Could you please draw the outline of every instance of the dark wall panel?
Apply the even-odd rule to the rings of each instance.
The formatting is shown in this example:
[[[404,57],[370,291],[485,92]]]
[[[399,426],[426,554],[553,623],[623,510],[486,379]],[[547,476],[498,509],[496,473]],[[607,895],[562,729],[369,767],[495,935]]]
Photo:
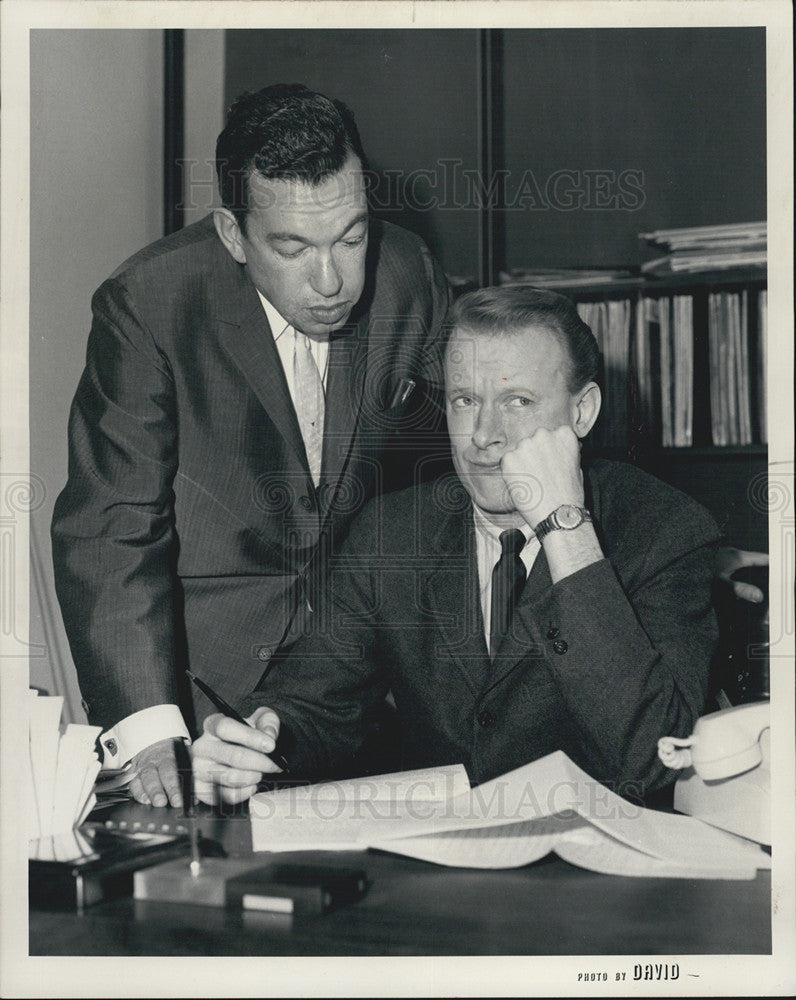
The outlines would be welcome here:
[[[458,195],[450,178],[462,183],[461,170],[476,168],[477,32],[466,30],[231,30],[226,33],[226,103],[242,92],[279,82],[299,82],[344,101],[354,111],[372,167],[383,175],[373,197],[379,214],[421,234],[450,274],[477,274],[477,211],[457,206]],[[388,182],[383,171],[393,172]]]
[[[506,31],[504,99],[508,198],[521,189],[527,193],[524,204],[507,211],[505,221],[508,265],[625,265],[639,263],[637,233],[650,229],[751,221],[765,218],[765,37],[763,29],[698,28]]]

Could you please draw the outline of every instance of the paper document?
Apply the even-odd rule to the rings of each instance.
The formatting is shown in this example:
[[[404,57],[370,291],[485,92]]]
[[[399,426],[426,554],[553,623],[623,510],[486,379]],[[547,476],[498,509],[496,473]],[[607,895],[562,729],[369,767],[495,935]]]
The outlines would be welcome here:
[[[770,868],[770,858],[758,845],[711,827],[691,817],[653,811],[623,799],[598,782],[558,751],[472,789],[457,790],[465,768],[443,770],[433,787],[439,794],[420,794],[424,771],[258,794],[252,801],[251,818],[254,850],[276,850],[376,848],[450,866],[481,868],[510,868],[529,864],[552,852],[581,867],[604,873],[640,876],[752,879],[760,868]],[[379,798],[383,782],[393,790],[392,797]]]
[[[463,765],[450,766],[284,788],[254,795],[249,803],[254,851],[285,851],[311,849],[343,850],[361,848],[360,836],[372,821],[389,820],[410,815],[418,809],[466,793],[470,785]]]

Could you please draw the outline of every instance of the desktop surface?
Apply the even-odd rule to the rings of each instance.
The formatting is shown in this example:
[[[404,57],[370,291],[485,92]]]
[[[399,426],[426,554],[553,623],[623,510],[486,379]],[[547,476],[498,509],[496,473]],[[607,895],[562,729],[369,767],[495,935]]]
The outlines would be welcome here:
[[[322,915],[302,917],[275,913],[236,913],[195,904],[154,902],[124,898],[102,903],[81,913],[30,911],[30,955],[145,955],[160,956],[305,955],[354,956],[447,955],[766,954],[771,952],[771,872],[761,870],[753,881],[617,877],[581,870],[553,856],[529,866],[504,871],[447,868],[378,851],[334,852],[315,851],[257,855],[265,863],[271,859],[365,869],[371,886],[363,899]],[[246,815],[218,817],[205,813],[200,820],[202,835],[220,841],[231,857],[251,856],[250,824]],[[176,812],[129,803],[100,814],[123,828],[179,826],[181,817]]]

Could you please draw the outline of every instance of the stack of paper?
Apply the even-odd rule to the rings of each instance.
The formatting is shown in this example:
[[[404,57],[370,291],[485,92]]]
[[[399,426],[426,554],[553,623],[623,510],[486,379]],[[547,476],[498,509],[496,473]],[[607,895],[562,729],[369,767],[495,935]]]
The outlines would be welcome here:
[[[61,733],[60,722],[63,703],[63,697],[39,697],[36,691],[31,691],[29,699],[29,755],[31,802],[29,836],[30,840],[51,837],[67,833],[82,822],[94,806],[93,786],[101,766],[95,751],[95,742],[101,731],[100,727],[70,724]]]
[[[726,879],[754,879],[757,869],[770,867],[770,856],[754,843],[712,827],[692,817],[651,811],[619,797],[579,768],[560,750],[475,788],[461,791],[462,766],[260,793],[251,800],[250,814],[255,851],[376,848],[444,865],[479,868],[510,868],[526,865],[553,852],[572,864],[602,873],[633,876]]]
[[[628,269],[610,268],[581,268],[575,267],[567,268],[559,267],[537,268],[529,267],[527,268],[514,268],[509,271],[501,271],[499,275],[499,284],[519,284],[542,288],[576,288],[597,286],[631,280],[639,276]]]
[[[311,849],[334,850],[356,849],[368,820],[377,817],[393,818],[414,812],[426,815],[430,805],[439,804],[469,791],[470,784],[463,765],[424,769],[362,778],[288,787],[254,795],[249,803],[254,851]]]
[[[746,223],[665,230],[639,234],[639,238],[660,250],[666,251],[665,255],[642,264],[642,272],[651,276],[737,267],[765,266],[767,262],[767,235],[765,222]]]

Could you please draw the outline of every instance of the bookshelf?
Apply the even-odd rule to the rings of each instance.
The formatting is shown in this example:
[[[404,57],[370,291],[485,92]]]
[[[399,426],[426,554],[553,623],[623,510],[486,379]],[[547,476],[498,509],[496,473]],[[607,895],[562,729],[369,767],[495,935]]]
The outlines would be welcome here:
[[[625,372],[602,383],[608,397],[592,448],[599,454],[628,460],[680,488],[709,509],[733,545],[754,550],[768,550],[768,518],[754,491],[767,473],[764,358],[759,357],[760,329],[756,305],[767,287],[765,266],[750,265],[661,275],[641,273],[638,235],[684,235],[671,227],[734,226],[765,217],[765,61],[763,37],[752,31],[668,33],[664,30],[589,32],[568,31],[542,33],[494,30],[481,36],[477,69],[481,133],[492,145],[479,148],[479,168],[483,176],[502,172],[515,180],[530,168],[540,184],[563,167],[582,180],[590,168],[631,166],[644,172],[644,204],[632,212],[597,212],[588,200],[566,211],[520,212],[508,196],[484,204],[479,215],[479,285],[497,284],[509,269],[535,266],[604,268],[617,263],[627,274],[599,284],[560,283],[550,286],[584,305],[625,301],[630,342]],[[632,344],[641,303],[676,297],[691,298],[692,351],[690,440],[687,445],[664,442],[659,424],[640,415]],[[713,416],[718,396],[730,397],[729,387],[711,389],[711,295],[747,297],[746,364],[747,432],[723,444],[714,439]],[[732,88],[711,67],[718,46],[750,69],[742,85]],[[737,127],[742,142],[730,156],[724,142],[733,138],[710,127],[718,116],[754,123],[754,136]],[[605,419],[616,403],[622,416],[606,439]],[[613,128],[618,115],[635,128]],[[719,175],[710,164],[733,164]],[[578,66],[580,73],[561,72],[563,67]],[[672,52],[689,55],[672,60]]]
[[[556,283],[553,289],[572,298],[597,337],[604,359],[603,383],[606,411],[621,415],[611,426],[599,428],[596,438],[601,448],[614,454],[626,451],[629,458],[654,451],[667,455],[688,451],[692,459],[713,455],[766,455],[765,391],[761,367],[765,354],[765,314],[766,272],[763,266],[651,278],[633,277],[598,284]],[[659,307],[677,300],[688,308],[682,331],[675,330],[673,309],[665,330],[656,315],[654,337],[649,336],[643,313],[649,302]],[[678,436],[665,432],[663,411],[687,407],[688,427]],[[738,329],[731,329],[730,317],[719,311],[710,316],[711,302],[732,302],[740,309]],[[687,368],[680,391],[667,381],[663,368],[667,363],[678,377]],[[728,397],[733,397],[732,414],[725,407]],[[661,399],[668,388],[669,406]]]
[[[571,297],[597,337],[605,365],[600,377],[604,396],[603,413],[593,432],[592,453],[634,463],[692,495],[712,512],[729,539],[741,548],[768,549],[766,514],[753,499],[753,487],[767,467],[764,368],[766,334],[764,303],[767,289],[766,267],[756,266],[654,277],[634,276],[590,283],[558,281],[547,287]],[[675,331],[673,323],[660,324],[659,313],[676,300],[685,303],[683,329]],[[732,329],[726,314],[711,308],[711,302],[735,302],[742,319]],[[647,311],[655,317],[653,337],[646,321]],[[674,374],[667,381],[663,369],[668,365]]]

